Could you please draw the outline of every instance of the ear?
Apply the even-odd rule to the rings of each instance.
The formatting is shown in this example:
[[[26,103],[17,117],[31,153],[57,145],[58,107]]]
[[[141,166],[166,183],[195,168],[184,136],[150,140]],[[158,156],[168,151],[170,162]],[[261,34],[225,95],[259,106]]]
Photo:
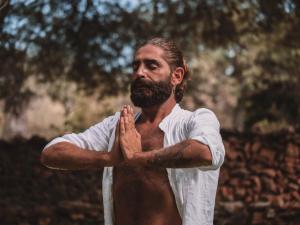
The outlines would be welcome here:
[[[181,67],[177,67],[172,73],[171,78],[171,82],[173,86],[176,86],[182,82],[184,75],[184,69]]]

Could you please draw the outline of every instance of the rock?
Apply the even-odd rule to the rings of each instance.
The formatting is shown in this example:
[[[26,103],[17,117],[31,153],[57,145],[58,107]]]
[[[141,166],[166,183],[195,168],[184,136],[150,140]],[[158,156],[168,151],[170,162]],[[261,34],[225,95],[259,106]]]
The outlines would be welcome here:
[[[267,165],[273,165],[274,163],[276,152],[274,150],[267,148],[262,148],[259,155],[260,159],[260,161],[266,164]]]
[[[234,161],[238,159],[242,159],[243,158],[241,154],[241,153],[236,150],[230,150],[226,152],[226,156],[227,160]]]
[[[265,219],[264,218],[264,213],[262,212],[254,212],[252,218],[252,223],[250,223],[254,225],[261,224],[263,223]]]
[[[71,219],[76,221],[77,220],[83,220],[85,218],[84,214],[80,213],[72,213],[70,217],[71,217]]]
[[[269,208],[267,211],[267,218],[270,218],[268,219],[273,218],[276,216],[276,213],[274,209],[273,208]]]
[[[247,178],[250,173],[248,169],[244,168],[241,168],[237,169],[231,172],[232,176],[237,177],[239,177],[242,181],[242,178]]]
[[[40,218],[38,224],[41,225],[49,225],[51,222],[51,218],[47,217],[45,218]]]
[[[275,178],[277,174],[276,170],[271,168],[265,168],[267,169],[262,169],[261,174],[264,175],[265,175],[271,178]]]
[[[299,160],[300,154],[300,148],[296,145],[292,143],[288,143],[287,150],[287,156],[294,158]]]
[[[291,189],[297,191],[299,191],[299,185],[292,183],[288,183],[287,186]]]
[[[261,142],[257,141],[255,141],[251,148],[251,152],[254,154],[258,152],[260,150],[261,146]]]
[[[235,193],[237,198],[239,199],[243,199],[245,197],[246,193],[246,189],[241,187],[237,187],[239,188],[236,188],[236,192]]]
[[[285,160],[285,164],[283,166],[283,170],[290,174],[294,174],[296,172],[295,169],[295,163],[296,165],[295,159],[290,157],[286,157]]]
[[[241,182],[241,179],[237,178],[233,178],[229,179],[229,185],[233,187],[239,187]]]
[[[284,196],[283,194],[281,195],[274,196],[274,198],[273,198],[271,203],[273,203],[271,204],[277,207],[282,208],[283,208],[285,203],[284,200]]]
[[[63,201],[58,203],[59,207],[69,210],[75,210],[84,211],[88,211],[94,208],[95,206],[88,202],[76,201]]]
[[[220,190],[222,194],[223,199],[226,200],[232,201],[234,199],[233,190],[232,188],[228,187],[221,187]]]
[[[266,208],[270,207],[271,203],[269,202],[256,202],[254,204],[253,202],[250,206],[253,208],[258,209]]]
[[[228,212],[231,213],[235,213],[237,211],[242,210],[240,209],[244,208],[244,203],[240,201],[236,201],[234,202],[221,202],[220,205],[222,207]]]
[[[291,210],[293,209],[298,210],[299,213],[300,207],[300,202],[291,202],[289,203],[288,204],[287,208]]]
[[[260,175],[262,170],[265,168],[262,164],[258,163],[253,163],[250,168],[250,170],[256,174],[256,175]]]
[[[275,224],[282,225],[286,224],[295,225],[300,224],[300,180],[299,176],[300,172],[299,150],[300,142],[300,135],[287,137],[283,135],[266,138],[258,135],[238,135],[234,133],[225,138],[225,145],[228,146],[225,161],[220,171],[220,179],[217,194],[215,219],[216,225],[235,224],[260,224],[271,225]],[[84,171],[76,172],[51,170],[42,166],[39,161],[40,150],[47,141],[37,145],[34,141],[18,140],[8,143],[0,140],[0,170],[1,174],[0,185],[0,224],[19,224],[28,225],[35,224],[39,225],[62,224],[66,225],[103,224],[103,209],[101,199],[101,180],[99,171]]]
[[[292,199],[293,199],[298,202],[300,202],[300,195],[298,191],[294,191],[290,194],[292,195]]]
[[[261,192],[262,188],[260,178],[257,176],[253,176],[250,178],[253,182],[254,187],[253,188],[256,193],[257,193]]]
[[[268,191],[272,193],[276,193],[278,192],[277,190],[277,186],[273,179],[270,178],[266,176],[264,176],[261,178],[263,187]]]

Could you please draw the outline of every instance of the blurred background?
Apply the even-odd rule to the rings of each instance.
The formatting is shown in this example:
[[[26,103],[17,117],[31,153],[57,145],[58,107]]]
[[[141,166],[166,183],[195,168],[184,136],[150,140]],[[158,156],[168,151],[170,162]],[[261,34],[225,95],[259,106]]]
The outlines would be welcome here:
[[[212,109],[220,120],[227,153],[227,158],[221,171],[215,219],[215,224],[300,224],[300,180],[298,176],[300,169],[300,65],[300,0],[294,0],[139,0],[70,0],[62,1],[42,0],[0,0],[0,153],[1,157],[0,216],[5,224],[102,224],[101,193],[101,172],[58,172],[45,169],[39,162],[39,154],[44,145],[52,138],[67,132],[79,132],[119,110],[123,104],[131,103],[128,94],[132,57],[136,46],[147,38],[158,36],[172,38],[183,52],[190,69],[192,77],[181,106],[191,110],[201,107]]]

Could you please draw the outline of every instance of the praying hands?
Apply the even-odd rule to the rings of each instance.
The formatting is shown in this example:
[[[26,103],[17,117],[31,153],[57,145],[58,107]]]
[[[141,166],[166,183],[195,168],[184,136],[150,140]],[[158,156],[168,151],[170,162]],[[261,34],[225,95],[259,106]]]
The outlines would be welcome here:
[[[135,127],[134,115],[132,107],[126,104],[122,109],[119,121],[117,127],[115,135],[115,141],[113,147],[111,151],[111,157],[113,164],[117,165],[123,161],[128,164],[133,164],[134,160],[134,155],[139,152],[142,152],[141,136],[138,132]]]

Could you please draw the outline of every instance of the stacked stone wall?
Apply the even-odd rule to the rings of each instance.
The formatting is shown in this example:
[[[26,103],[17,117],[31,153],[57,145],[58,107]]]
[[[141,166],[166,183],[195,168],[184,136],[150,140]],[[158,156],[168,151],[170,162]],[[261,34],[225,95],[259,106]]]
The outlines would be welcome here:
[[[280,133],[264,136],[252,134],[245,134],[234,132],[222,131],[226,150],[226,158],[220,172],[220,178],[216,202],[214,225],[234,224],[289,224],[293,225],[300,224],[300,135],[296,133]],[[9,225],[13,224],[24,225],[46,225],[103,224],[103,213],[101,187],[101,171],[56,171],[48,169],[41,165],[39,160],[41,150],[48,141],[35,137],[29,140],[17,139],[10,142],[0,141],[0,216],[1,224]]]

